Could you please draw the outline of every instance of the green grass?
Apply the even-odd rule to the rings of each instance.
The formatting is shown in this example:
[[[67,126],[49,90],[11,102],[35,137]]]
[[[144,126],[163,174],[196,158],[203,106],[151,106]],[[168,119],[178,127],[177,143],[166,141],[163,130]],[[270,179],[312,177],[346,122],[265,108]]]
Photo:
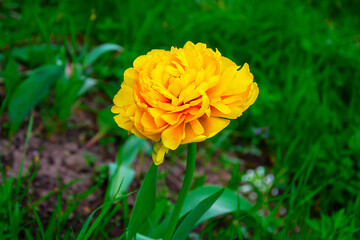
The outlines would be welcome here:
[[[262,232],[255,232],[256,222],[248,216],[233,213],[230,218],[212,219],[204,228],[200,235],[210,239],[245,237],[248,233],[252,239],[360,239],[360,90],[360,33],[358,28],[360,21],[357,11],[360,7],[358,1],[261,1],[152,1],[130,1],[61,1],[5,1],[1,2],[0,29],[0,53],[1,75],[6,78],[9,73],[17,84],[29,75],[23,72],[18,78],[11,59],[21,62],[29,71],[42,66],[68,62],[78,63],[79,68],[75,70],[74,75],[66,80],[55,80],[45,98],[37,102],[50,131],[58,126],[66,127],[71,107],[79,98],[78,92],[89,77],[97,80],[97,85],[89,87],[91,91],[103,93],[102,106],[111,106],[111,98],[119,88],[124,70],[130,66],[136,57],[154,48],[169,48],[174,45],[181,47],[187,40],[206,43],[239,64],[248,63],[260,90],[259,99],[240,119],[233,121],[226,131],[203,144],[204,150],[198,152],[204,160],[232,170],[225,158],[214,159],[210,153],[218,147],[224,152],[233,152],[241,155],[241,146],[254,146],[275,162],[270,171],[275,175],[275,185],[282,191],[279,196],[265,198],[260,207],[269,211],[269,216],[262,218]],[[7,180],[3,179],[0,191],[4,193],[0,206],[0,222],[0,238],[27,237],[46,239],[74,239],[79,235],[66,224],[68,215],[81,199],[70,204],[69,211],[61,210],[61,202],[57,204],[50,219],[42,226],[36,211],[37,199],[31,199],[34,205],[30,205],[27,189],[14,177]],[[84,60],[90,51],[103,43],[116,43],[124,48],[123,53],[105,53],[89,67],[85,67]],[[121,132],[114,133],[111,115],[95,108],[100,137],[106,134],[120,138],[124,143],[127,136]],[[108,209],[111,213],[93,231],[94,238],[107,239],[111,226],[110,220],[120,214],[126,204],[120,204]],[[1,99],[1,114],[9,114],[8,106],[13,90],[6,86],[8,99]],[[268,127],[270,136],[256,135],[252,129]],[[69,90],[68,85],[73,92],[59,104],[61,92]],[[3,123],[2,138],[11,133],[10,125]],[[285,207],[288,212],[283,216],[278,216],[279,207]],[[241,179],[240,172],[235,172],[232,180]],[[27,211],[19,208],[25,201],[27,205]],[[97,16],[94,21],[89,20],[92,14]],[[63,116],[58,120],[54,114]]]

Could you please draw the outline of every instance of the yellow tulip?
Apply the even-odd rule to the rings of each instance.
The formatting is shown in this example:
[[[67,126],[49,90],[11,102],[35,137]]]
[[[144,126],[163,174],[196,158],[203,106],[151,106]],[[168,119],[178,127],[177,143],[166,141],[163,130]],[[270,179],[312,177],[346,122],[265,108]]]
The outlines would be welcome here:
[[[124,80],[119,91],[114,98],[114,105],[111,109],[113,113],[117,114],[114,118],[118,126],[143,139],[150,139],[156,142],[153,153],[153,160],[156,165],[162,164],[166,152],[170,149],[175,150],[179,145],[194,142],[200,142],[215,135],[229,124],[230,120],[239,117],[251,105],[255,102],[259,92],[257,84],[253,80],[253,76],[250,72],[248,64],[244,64],[241,68],[228,58],[222,56],[218,50],[214,51],[202,43],[193,44],[190,40],[183,48],[172,47],[170,51],[160,50],[153,50],[135,59],[133,67],[126,70],[124,74]]]

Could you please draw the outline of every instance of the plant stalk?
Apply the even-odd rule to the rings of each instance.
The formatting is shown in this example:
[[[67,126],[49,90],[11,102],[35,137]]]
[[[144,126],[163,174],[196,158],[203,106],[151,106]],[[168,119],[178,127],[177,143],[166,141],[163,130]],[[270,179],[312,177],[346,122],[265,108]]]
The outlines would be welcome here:
[[[194,172],[195,168],[196,158],[196,143],[189,143],[188,146],[187,161],[184,181],[174,208],[168,228],[168,230],[165,235],[164,240],[169,240],[171,239],[177,225],[180,214],[185,200],[188,192],[189,192],[192,182]]]

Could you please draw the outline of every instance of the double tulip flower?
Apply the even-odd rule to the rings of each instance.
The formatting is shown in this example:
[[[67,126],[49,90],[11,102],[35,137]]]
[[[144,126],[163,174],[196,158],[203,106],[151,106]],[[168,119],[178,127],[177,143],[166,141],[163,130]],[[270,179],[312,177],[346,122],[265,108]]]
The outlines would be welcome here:
[[[155,143],[153,149],[153,161],[157,166],[163,162],[165,153],[170,149],[175,150],[179,145],[194,142],[200,142],[215,135],[229,124],[230,120],[239,117],[251,105],[255,102],[259,92],[257,84],[253,80],[253,76],[250,72],[249,67],[246,63],[241,67],[222,55],[218,50],[214,51],[202,43],[194,44],[188,41],[183,48],[172,47],[170,51],[162,50],[153,50],[135,60],[132,68],[127,69],[124,74],[124,80],[119,91],[114,98],[114,105],[111,109],[113,113],[117,114],[114,118],[118,126],[143,139],[152,139]]]

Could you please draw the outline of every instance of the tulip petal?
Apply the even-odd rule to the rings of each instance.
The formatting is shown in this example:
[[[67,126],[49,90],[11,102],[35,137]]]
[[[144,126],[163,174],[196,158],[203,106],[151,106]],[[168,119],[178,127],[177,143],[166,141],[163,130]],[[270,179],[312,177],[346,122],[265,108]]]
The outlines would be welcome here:
[[[181,144],[185,144],[193,142],[200,142],[205,140],[206,138],[206,136],[204,135],[197,135],[194,131],[191,125],[190,124],[186,124],[185,127],[185,137],[182,141]]]
[[[166,153],[167,153],[169,149],[165,147],[162,143],[163,142],[157,142],[153,145],[152,158],[155,165],[159,165],[163,162],[165,154]]]
[[[138,73],[134,68],[131,68],[127,69],[124,73],[124,83],[130,87],[132,87],[135,83],[138,77]]]
[[[252,90],[251,91],[250,97],[247,103],[248,106],[249,104],[249,106],[253,104],[257,98],[259,93],[259,89],[257,85],[257,83],[253,83],[251,87]]]
[[[144,131],[152,131],[157,129],[154,119],[152,116],[152,115],[145,111],[142,116],[141,121],[142,124],[144,128]]]
[[[129,105],[134,103],[134,100],[132,96],[133,96],[133,92],[132,88],[129,87],[125,85],[122,86],[122,87],[115,96],[113,100],[114,104],[119,107],[121,107],[125,105]]]
[[[227,114],[231,113],[231,109],[226,105],[221,102],[218,102],[214,103],[209,104],[214,107],[220,111],[221,112],[225,114]]]
[[[230,120],[221,118],[213,117],[209,117],[211,118],[201,118],[200,121],[205,131],[204,134],[208,138],[210,138],[217,134],[219,132],[226,127],[227,127],[230,122]]]
[[[179,120],[180,118],[183,114],[181,113],[166,113],[161,116],[162,119],[171,125],[175,125]]]
[[[117,106],[112,106],[111,111],[112,113],[116,113],[117,114],[123,112],[123,109]]]
[[[174,150],[179,146],[181,142],[184,138],[185,133],[184,131],[184,127],[185,123],[182,123],[177,126],[170,128],[166,129],[162,134],[161,136],[162,142],[166,148],[168,148],[172,150]]]
[[[204,133],[204,129],[203,127],[197,119],[193,119],[195,120],[190,121],[190,124],[194,132],[198,135],[200,135]]]
[[[120,114],[119,114],[115,116],[114,115],[114,119],[117,124],[119,127],[124,129],[128,131],[131,131],[132,127],[133,129],[134,123],[128,118],[127,118]]]

